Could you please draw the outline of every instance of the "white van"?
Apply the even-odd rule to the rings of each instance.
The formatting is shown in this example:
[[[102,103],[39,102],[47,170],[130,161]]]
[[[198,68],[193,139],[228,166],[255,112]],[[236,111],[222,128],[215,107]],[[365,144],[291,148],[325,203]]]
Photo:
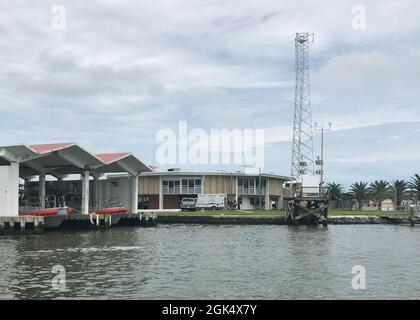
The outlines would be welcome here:
[[[226,199],[227,195],[225,194],[198,194],[196,204],[195,204],[197,209],[204,209],[221,210],[225,208],[226,206]]]

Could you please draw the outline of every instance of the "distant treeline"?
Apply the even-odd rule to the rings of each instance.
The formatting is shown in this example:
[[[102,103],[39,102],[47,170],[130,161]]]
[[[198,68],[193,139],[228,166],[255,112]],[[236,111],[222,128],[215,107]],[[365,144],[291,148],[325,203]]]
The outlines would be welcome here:
[[[341,184],[333,182],[327,184],[328,193],[331,201],[340,202],[343,198],[357,200],[359,211],[366,202],[373,201],[378,206],[378,210],[381,210],[382,201],[386,199],[392,199],[393,203],[399,207],[404,200],[409,200],[418,203],[420,200],[420,174],[415,174],[408,180],[395,180],[390,182],[385,180],[377,180],[370,183],[361,181],[353,183],[347,191],[345,189]]]

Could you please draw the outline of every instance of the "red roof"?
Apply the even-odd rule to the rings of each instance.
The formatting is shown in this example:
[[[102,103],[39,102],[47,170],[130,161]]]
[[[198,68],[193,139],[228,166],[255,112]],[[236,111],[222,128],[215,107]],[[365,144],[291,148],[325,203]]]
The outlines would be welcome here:
[[[35,151],[40,154],[62,149],[70,146],[74,144],[75,143],[57,143],[53,144],[37,144],[29,145],[29,147]]]
[[[104,162],[108,164],[112,162],[116,161],[130,155],[130,153],[106,153],[104,154],[95,154],[95,156]]]

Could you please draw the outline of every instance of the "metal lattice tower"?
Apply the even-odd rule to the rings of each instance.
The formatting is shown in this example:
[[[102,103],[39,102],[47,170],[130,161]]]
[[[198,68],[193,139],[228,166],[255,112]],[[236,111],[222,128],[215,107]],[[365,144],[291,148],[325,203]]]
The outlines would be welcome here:
[[[309,65],[309,43],[314,42],[314,34],[306,33],[297,33],[295,38],[296,70],[295,106],[294,113],[294,119],[292,157],[292,164],[291,173],[292,177],[296,178],[304,174],[314,174],[314,169],[313,140],[312,135],[312,124],[311,109],[310,88]]]

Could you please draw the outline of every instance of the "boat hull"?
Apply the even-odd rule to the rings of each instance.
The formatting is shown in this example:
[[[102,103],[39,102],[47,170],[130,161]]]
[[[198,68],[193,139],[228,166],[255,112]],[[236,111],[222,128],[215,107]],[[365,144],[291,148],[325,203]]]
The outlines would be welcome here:
[[[51,215],[49,216],[44,216],[44,229],[55,229],[59,227],[60,227],[63,222],[67,217],[66,215]]]

